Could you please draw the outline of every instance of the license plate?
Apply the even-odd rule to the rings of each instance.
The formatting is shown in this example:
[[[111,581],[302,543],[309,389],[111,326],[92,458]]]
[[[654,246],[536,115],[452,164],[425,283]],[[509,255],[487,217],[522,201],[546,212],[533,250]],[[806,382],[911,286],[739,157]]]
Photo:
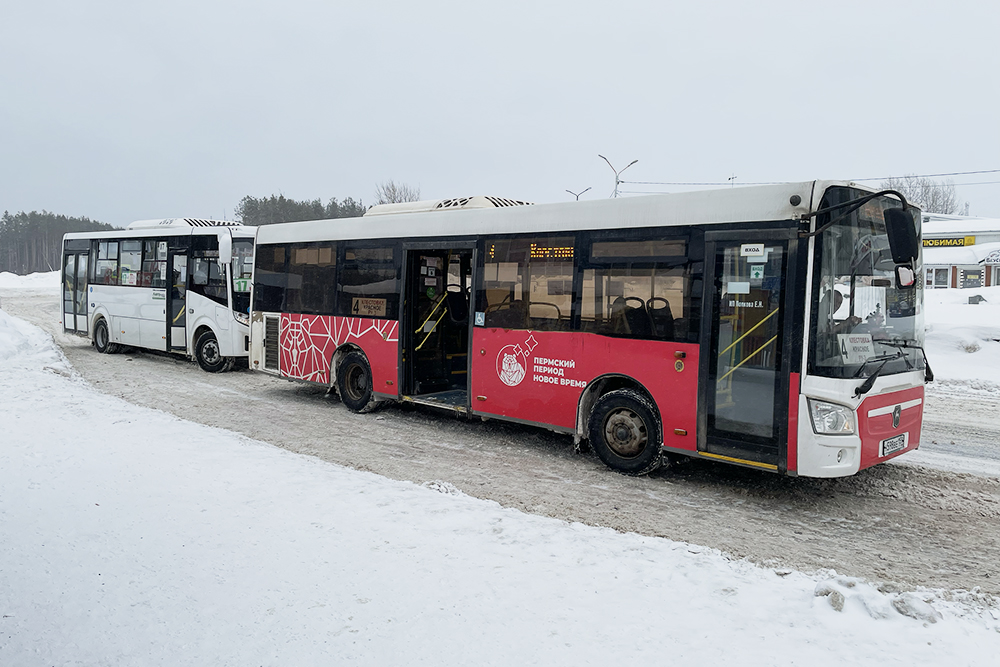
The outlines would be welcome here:
[[[880,457],[884,457],[888,455],[906,448],[908,439],[908,433],[904,433],[880,442]]]

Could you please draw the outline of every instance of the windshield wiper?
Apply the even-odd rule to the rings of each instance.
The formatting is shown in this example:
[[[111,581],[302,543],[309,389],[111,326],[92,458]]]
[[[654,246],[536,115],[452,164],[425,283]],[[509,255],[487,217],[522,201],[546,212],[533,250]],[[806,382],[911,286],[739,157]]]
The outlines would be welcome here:
[[[867,359],[861,366],[854,377],[859,377],[865,366],[869,363],[877,361],[883,361],[864,382],[855,389],[854,396],[857,397],[867,393],[870,391],[883,368],[888,362],[903,356],[903,352],[899,351],[894,355],[884,355]]]
[[[932,371],[925,351],[923,347],[904,340],[900,340],[873,338],[873,342],[880,343],[884,345],[897,348],[918,349],[922,354],[925,365],[925,382],[931,382],[935,379]],[[910,367],[908,360],[906,365]]]

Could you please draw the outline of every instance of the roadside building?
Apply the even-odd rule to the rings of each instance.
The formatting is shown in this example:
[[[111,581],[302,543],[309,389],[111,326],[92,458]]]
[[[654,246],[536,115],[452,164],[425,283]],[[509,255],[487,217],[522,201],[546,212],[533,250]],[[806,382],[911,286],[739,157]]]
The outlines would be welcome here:
[[[924,213],[923,218],[922,234],[923,242],[923,263],[926,288],[974,288],[1000,284],[1000,219]]]

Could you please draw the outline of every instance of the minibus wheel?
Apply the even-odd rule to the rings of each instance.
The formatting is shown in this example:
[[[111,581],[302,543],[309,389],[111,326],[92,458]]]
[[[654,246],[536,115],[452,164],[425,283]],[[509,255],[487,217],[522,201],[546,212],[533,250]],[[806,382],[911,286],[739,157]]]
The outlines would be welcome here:
[[[195,348],[195,356],[201,368],[207,372],[215,373],[226,370],[227,362],[227,358],[221,355],[221,349],[217,339],[214,333],[210,331],[206,331],[197,337]]]
[[[660,431],[655,409],[646,397],[634,390],[620,389],[603,394],[595,403],[589,422],[589,441],[599,458],[612,469],[625,475],[641,475],[649,473],[659,467],[662,460]]]
[[[374,400],[371,370],[365,355],[357,350],[347,354],[340,363],[337,372],[338,388],[341,400],[346,407],[352,411],[358,413],[370,412],[377,407],[380,401]]]
[[[107,322],[103,317],[96,322],[94,329],[94,344],[95,348],[99,353],[106,354],[113,354],[117,352],[120,347],[116,344],[111,342]]]

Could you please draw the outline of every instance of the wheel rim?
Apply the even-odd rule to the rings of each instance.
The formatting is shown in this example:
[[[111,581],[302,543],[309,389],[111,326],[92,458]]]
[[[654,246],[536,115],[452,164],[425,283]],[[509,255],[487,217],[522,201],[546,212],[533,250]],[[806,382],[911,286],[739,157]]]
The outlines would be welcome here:
[[[634,458],[644,451],[648,442],[648,430],[644,421],[636,412],[626,408],[621,408],[609,414],[605,421],[603,429],[606,443],[615,454],[624,458]]]
[[[107,328],[102,324],[97,327],[95,334],[98,348],[104,348],[107,343],[108,337]]]
[[[202,356],[206,363],[210,365],[214,365],[220,362],[221,357],[217,341],[212,340],[205,343],[202,348]]]
[[[358,364],[352,364],[348,369],[346,375],[346,390],[352,400],[356,401],[362,399],[368,387],[367,375],[364,369]]]

